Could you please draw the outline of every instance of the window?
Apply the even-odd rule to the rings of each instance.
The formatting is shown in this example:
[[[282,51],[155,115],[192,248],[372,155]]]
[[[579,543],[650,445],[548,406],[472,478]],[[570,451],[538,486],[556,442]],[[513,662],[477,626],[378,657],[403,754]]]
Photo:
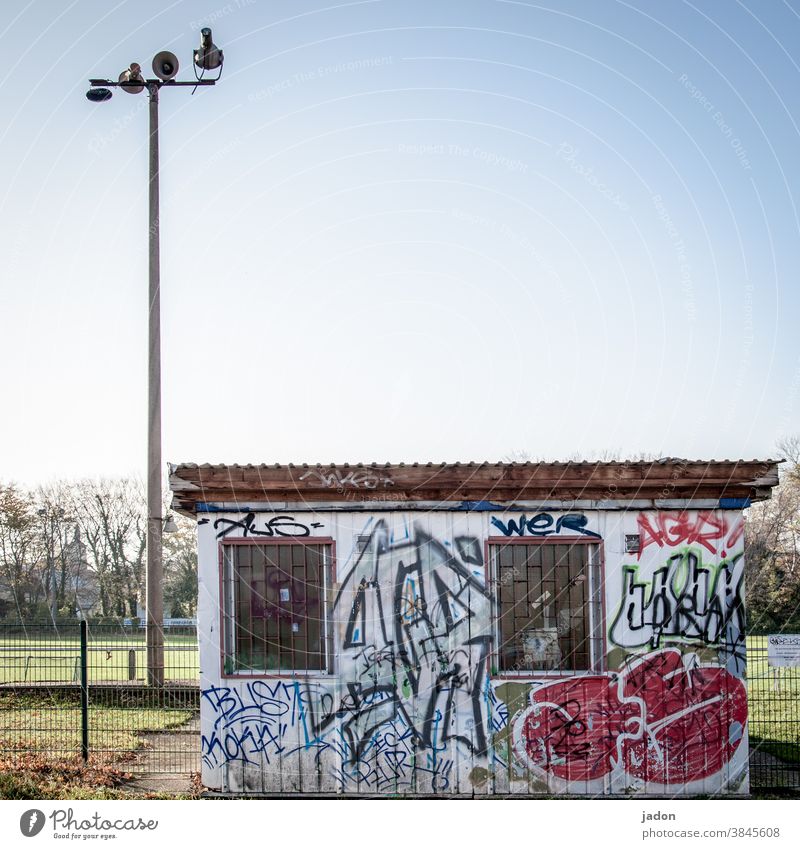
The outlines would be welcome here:
[[[601,651],[599,585],[597,573],[597,546],[588,544],[535,542],[529,544],[516,542],[490,546],[498,614],[497,637],[497,666],[500,673],[525,673],[547,671],[586,671],[596,667]]]
[[[223,545],[223,600],[224,670],[226,674],[245,673],[306,673],[317,674],[330,672],[330,643],[328,634],[327,591],[330,584],[330,545],[319,543],[284,543],[255,544],[254,543]]]

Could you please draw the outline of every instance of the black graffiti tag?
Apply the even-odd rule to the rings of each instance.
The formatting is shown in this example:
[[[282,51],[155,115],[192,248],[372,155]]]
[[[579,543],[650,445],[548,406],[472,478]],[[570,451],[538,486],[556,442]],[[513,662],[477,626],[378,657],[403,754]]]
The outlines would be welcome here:
[[[600,539],[600,534],[590,530],[586,527],[589,519],[583,514],[574,513],[560,516],[556,519],[550,514],[545,512],[541,512],[529,519],[523,513],[518,520],[509,519],[507,523],[496,517],[491,517],[491,522],[505,537],[530,535],[535,536],[547,536],[553,534],[558,534],[563,530],[569,530],[579,534],[593,538]]]
[[[310,535],[312,528],[318,528],[324,526],[319,522],[312,522],[306,525],[287,515],[274,516],[265,522],[263,530],[256,528],[255,513],[249,511],[242,520],[235,520],[222,517],[216,520],[213,526],[215,530],[221,528],[217,534],[217,539],[225,537],[235,529],[241,529],[243,537],[253,536],[270,537],[306,537]]]
[[[347,689],[336,714],[346,719],[341,726],[348,741],[350,762],[357,763],[370,745],[377,728],[399,720],[410,729],[414,747],[430,750],[454,740],[480,756],[488,752],[487,718],[484,713],[485,684],[492,638],[487,616],[494,599],[471,569],[484,558],[474,538],[460,537],[457,554],[417,525],[411,538],[393,542],[385,520],[378,521],[352,570],[343,581],[333,607],[346,622],[342,677]],[[458,705],[469,711],[470,734],[455,721]],[[364,659],[379,657],[380,664]]]
[[[703,565],[699,551],[690,550],[670,557],[664,566],[655,570],[650,581],[641,579],[639,565],[624,565],[622,572],[622,603],[610,630],[611,639],[617,645],[630,648],[648,645],[656,649],[668,639],[694,640],[711,645],[718,645],[744,632],[744,610],[742,580],[741,553],[717,564]]]

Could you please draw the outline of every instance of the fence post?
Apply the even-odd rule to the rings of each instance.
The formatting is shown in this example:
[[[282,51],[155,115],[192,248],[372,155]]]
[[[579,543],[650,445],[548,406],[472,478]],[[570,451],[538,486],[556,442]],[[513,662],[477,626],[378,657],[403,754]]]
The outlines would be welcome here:
[[[134,649],[130,649],[128,653],[128,680],[133,682],[136,678],[136,652]]]
[[[88,622],[83,618],[80,622],[81,677],[81,714],[82,742],[81,751],[84,762],[88,762],[89,754],[88,700]]]

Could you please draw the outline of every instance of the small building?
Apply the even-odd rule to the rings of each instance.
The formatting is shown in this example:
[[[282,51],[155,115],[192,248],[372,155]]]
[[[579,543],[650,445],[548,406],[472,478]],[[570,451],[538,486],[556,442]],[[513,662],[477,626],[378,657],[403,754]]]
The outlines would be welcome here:
[[[622,794],[745,794],[749,792],[745,634],[743,508],[768,497],[779,478],[776,461],[692,461],[669,458],[653,462],[316,465],[179,465],[170,467],[174,508],[198,520],[202,781],[207,787],[228,793],[393,795]]]

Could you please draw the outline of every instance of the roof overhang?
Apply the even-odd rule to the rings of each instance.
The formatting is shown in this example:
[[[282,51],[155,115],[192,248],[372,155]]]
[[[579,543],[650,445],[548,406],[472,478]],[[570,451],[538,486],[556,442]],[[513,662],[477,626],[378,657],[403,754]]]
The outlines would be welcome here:
[[[433,504],[470,503],[570,502],[669,501],[742,504],[769,498],[772,487],[777,486],[779,460],[718,460],[703,461],[669,458],[653,461],[579,462],[356,464],[218,465],[178,464],[169,466],[174,509],[190,516],[212,504],[330,504],[342,508],[360,498],[380,509],[380,502]]]

